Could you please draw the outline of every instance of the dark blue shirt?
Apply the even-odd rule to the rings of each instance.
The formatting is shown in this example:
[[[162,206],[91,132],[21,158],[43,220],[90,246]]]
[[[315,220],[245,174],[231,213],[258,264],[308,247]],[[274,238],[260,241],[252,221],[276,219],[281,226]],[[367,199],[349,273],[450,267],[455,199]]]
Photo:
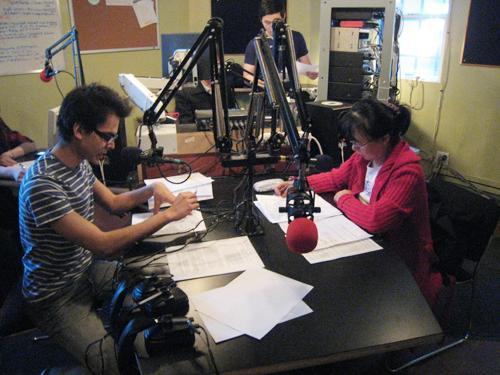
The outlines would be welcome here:
[[[308,54],[308,51],[305,40],[302,34],[296,31],[292,31],[292,35],[296,57],[298,59]],[[245,52],[245,56],[244,63],[246,64],[255,65],[256,54],[255,49],[254,42],[253,38],[247,45]],[[272,40],[273,39],[269,39],[271,50],[273,45]]]

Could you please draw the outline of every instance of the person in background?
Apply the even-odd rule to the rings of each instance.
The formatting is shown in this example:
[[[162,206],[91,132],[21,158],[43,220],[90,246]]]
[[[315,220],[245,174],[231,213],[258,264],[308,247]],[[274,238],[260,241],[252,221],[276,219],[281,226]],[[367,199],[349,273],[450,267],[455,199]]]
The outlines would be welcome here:
[[[281,0],[262,0],[261,2],[259,15],[262,24],[265,37],[272,40],[273,34],[272,24],[274,20],[286,20],[285,1]],[[256,55],[254,42],[253,38],[247,45],[245,52],[244,64],[243,67],[244,70],[243,74],[245,79],[249,82],[253,82],[255,70]],[[306,43],[302,34],[296,31],[292,31],[293,41],[296,57],[299,62],[306,64],[311,64]],[[310,71],[305,74],[311,79],[316,79],[319,73]],[[272,41],[269,45],[272,46]]]
[[[0,271],[2,276],[0,279],[0,308],[3,304],[5,299],[9,294],[13,285],[19,277],[21,270],[21,259],[22,253],[19,238],[18,213],[17,197],[14,192],[10,187],[2,186],[0,189],[0,240],[2,244],[2,259]],[[36,150],[36,144],[30,139],[19,132],[11,130],[0,116],[0,178],[7,179],[20,183],[26,170],[14,159],[16,159]],[[8,321],[9,325],[12,327],[12,322]]]
[[[120,118],[128,116],[131,109],[128,103],[114,91],[102,85],[93,84],[73,89],[63,100],[57,122],[59,140],[55,146],[39,158],[28,170],[22,182],[19,193],[19,221],[21,242],[24,250],[23,262],[24,270],[22,290],[29,314],[37,326],[71,353],[93,373],[108,374],[117,374],[118,370],[113,339],[106,330],[96,310],[96,305],[110,296],[117,263],[106,259],[119,255],[122,250],[155,232],[170,222],[181,219],[198,207],[196,196],[192,193],[181,193],[176,197],[163,184],[158,183],[116,195],[94,177],[90,163],[97,163],[108,151],[113,149],[118,130]],[[123,213],[146,201],[150,198],[154,200],[154,215],[141,223],[105,232],[94,224],[94,200],[113,213]],[[166,201],[172,205],[167,210],[159,211],[159,206]]]
[[[11,179],[17,182],[21,181],[24,175],[25,171],[19,164],[16,159],[21,157],[36,150],[36,144],[30,139],[19,132],[11,130],[0,116],[0,177]]]
[[[441,275],[431,267],[436,259],[432,246],[426,185],[423,170],[419,163],[420,159],[400,137],[407,129],[411,118],[410,112],[405,106],[387,105],[375,99],[360,99],[341,119],[342,127],[352,145],[354,154],[338,168],[330,171],[309,176],[307,180],[310,186],[316,193],[333,192],[335,204],[352,221],[369,232],[375,234],[380,234],[402,256],[431,307],[435,305],[437,294],[442,285]],[[284,197],[292,182],[286,181],[277,186],[275,192]]]
[[[186,84],[175,94],[175,112],[179,113],[179,123],[184,124],[191,124],[196,122],[195,110],[208,110],[212,109],[212,90],[210,78],[210,65],[208,53],[204,53],[199,59],[197,64],[198,82],[196,86],[191,86]],[[234,94],[230,85],[230,80],[227,81],[228,97],[228,108],[236,108],[236,103]]]

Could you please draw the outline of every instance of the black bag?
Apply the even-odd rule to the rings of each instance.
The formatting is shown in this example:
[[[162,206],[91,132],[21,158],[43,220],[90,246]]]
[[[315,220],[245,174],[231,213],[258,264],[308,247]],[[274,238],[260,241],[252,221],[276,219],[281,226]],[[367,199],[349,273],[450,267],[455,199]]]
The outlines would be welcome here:
[[[436,179],[428,182],[429,207],[432,236],[434,249],[439,259],[439,270],[445,275],[455,275],[465,258],[478,262],[484,252],[491,236],[496,227],[500,213],[500,209],[494,199],[471,191],[455,184]]]

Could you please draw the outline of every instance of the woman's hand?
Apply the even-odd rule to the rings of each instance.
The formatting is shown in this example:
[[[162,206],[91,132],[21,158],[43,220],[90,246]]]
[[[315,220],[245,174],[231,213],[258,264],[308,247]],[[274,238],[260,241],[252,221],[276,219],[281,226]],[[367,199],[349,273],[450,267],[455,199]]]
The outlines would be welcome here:
[[[17,163],[13,158],[11,153],[9,152],[11,151],[6,151],[0,155],[0,165],[8,167],[16,165]]]
[[[161,182],[158,182],[152,185],[153,190],[154,208],[153,212],[154,214],[158,213],[161,205],[166,202],[167,203],[173,204],[176,199],[175,195]]]
[[[293,180],[288,180],[290,181],[285,181],[278,184],[274,189],[274,193],[279,196],[282,197],[286,196],[287,192],[287,191],[293,184]]]
[[[351,190],[345,189],[337,192],[334,197],[334,201],[337,205],[339,199],[343,196],[349,194],[353,194]]]
[[[197,209],[199,206],[196,195],[191,192],[184,192],[177,195],[177,196],[169,209],[165,211],[169,216],[170,220],[179,220],[183,218],[192,212],[192,210]]]

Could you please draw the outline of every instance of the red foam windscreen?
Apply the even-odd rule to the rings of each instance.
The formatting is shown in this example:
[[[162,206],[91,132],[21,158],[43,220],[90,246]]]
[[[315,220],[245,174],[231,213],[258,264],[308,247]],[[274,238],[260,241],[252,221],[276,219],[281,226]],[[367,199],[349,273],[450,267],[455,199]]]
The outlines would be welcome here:
[[[317,245],[318,239],[318,233],[317,228],[314,222],[306,218],[298,218],[289,223],[286,235],[286,242],[289,250],[296,253],[306,253],[314,250]]]
[[[43,69],[40,73],[40,79],[44,82],[48,82],[52,80],[52,76],[49,76],[47,75],[48,71],[47,69]]]

